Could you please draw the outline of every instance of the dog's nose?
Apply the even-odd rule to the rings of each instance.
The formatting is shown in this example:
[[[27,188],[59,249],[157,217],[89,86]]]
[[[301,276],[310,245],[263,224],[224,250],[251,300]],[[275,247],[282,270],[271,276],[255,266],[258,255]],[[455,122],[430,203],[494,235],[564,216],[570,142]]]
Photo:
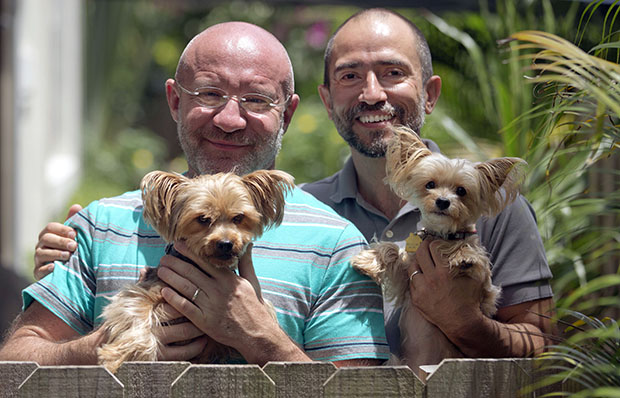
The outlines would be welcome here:
[[[442,198],[438,198],[435,202],[436,206],[441,210],[446,210],[450,205],[450,201],[446,199]]]
[[[222,241],[218,241],[216,245],[217,250],[221,253],[224,254],[230,253],[233,247],[233,246],[232,242],[223,240]]]

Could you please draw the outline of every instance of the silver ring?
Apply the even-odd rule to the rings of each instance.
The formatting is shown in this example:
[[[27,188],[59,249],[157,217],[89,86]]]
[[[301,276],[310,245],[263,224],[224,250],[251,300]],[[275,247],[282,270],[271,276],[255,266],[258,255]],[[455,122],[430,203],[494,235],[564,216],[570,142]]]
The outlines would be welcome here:
[[[419,273],[420,273],[420,270],[416,270],[410,275],[409,280],[411,281],[413,277]]]
[[[191,300],[193,302],[195,301],[198,295],[201,290],[200,288],[197,288],[192,297]]]

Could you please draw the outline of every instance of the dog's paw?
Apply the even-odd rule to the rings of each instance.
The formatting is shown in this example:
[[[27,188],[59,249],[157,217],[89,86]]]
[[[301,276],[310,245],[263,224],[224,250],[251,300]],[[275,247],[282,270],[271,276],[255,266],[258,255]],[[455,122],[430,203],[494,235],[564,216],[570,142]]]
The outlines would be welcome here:
[[[381,266],[377,259],[378,254],[376,250],[373,249],[363,250],[352,258],[351,263],[354,268],[360,272],[368,276],[376,282],[380,284],[384,270]]]

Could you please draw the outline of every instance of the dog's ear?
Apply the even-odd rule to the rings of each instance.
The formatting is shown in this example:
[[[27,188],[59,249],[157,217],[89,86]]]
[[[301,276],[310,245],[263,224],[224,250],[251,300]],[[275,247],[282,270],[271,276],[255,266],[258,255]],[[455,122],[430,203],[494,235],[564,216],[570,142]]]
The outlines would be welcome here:
[[[189,179],[185,176],[175,173],[171,173],[159,171],[154,171],[149,173],[142,179],[140,187],[142,192],[142,196],[144,208],[143,214],[146,221],[150,223],[160,234],[167,243],[173,240],[175,224],[171,219],[174,202],[180,186]]]
[[[520,187],[525,175],[525,171],[527,163],[522,159],[513,157],[505,157],[490,160],[474,165],[479,174],[481,199],[488,203],[485,214],[489,216],[494,216],[500,212],[518,196]]]
[[[424,158],[433,154],[426,146],[419,137],[416,132],[404,126],[396,126],[392,128],[394,136],[389,142],[386,152],[386,176],[385,180],[399,196],[405,197],[409,196],[407,192],[409,175],[419,161]]]
[[[294,180],[292,176],[285,172],[276,170],[259,170],[246,175],[242,179],[249,192],[255,207],[262,214],[261,223],[262,228],[279,225],[282,221],[285,203],[285,194],[294,188]]]

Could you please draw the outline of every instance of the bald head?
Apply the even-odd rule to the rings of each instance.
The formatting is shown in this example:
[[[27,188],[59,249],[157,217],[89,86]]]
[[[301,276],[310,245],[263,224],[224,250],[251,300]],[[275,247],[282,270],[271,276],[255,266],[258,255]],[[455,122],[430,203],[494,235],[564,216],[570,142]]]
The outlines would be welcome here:
[[[387,9],[379,8],[373,8],[360,11],[350,17],[342,24],[338,27],[328,42],[324,56],[324,86],[329,87],[330,66],[332,59],[332,54],[334,47],[337,43],[339,33],[344,29],[351,27],[355,27],[360,32],[367,31],[363,36],[369,41],[373,40],[374,29],[382,24],[386,24],[393,27],[399,25],[403,27],[403,40],[415,40],[416,50],[419,60],[423,82],[426,82],[433,74],[431,54],[426,40],[423,34],[415,24],[396,12]]]
[[[284,96],[291,96],[294,91],[294,81],[292,64],[284,46],[269,32],[255,25],[243,22],[227,22],[211,26],[194,37],[185,48],[180,58],[174,79],[183,83],[200,71],[209,67],[210,62],[215,59],[220,61],[252,66],[258,63],[268,63],[271,70],[278,75],[273,78],[280,82]]]

